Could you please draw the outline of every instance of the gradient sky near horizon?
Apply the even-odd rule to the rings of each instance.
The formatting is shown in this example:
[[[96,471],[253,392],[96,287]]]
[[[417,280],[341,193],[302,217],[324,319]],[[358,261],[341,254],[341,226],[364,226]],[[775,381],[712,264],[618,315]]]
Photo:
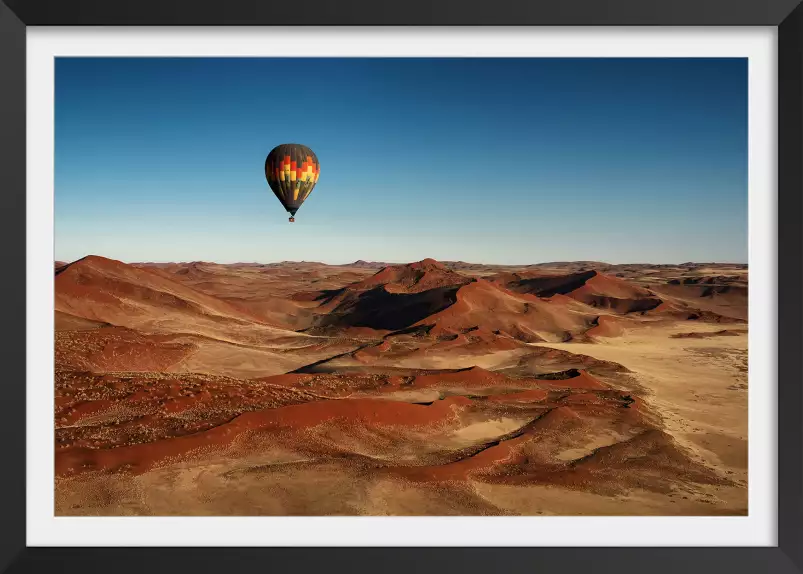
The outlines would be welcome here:
[[[69,262],[91,253],[126,261],[317,261],[343,263],[360,259],[402,263],[427,258],[508,264],[594,259],[614,263],[747,262],[747,61],[743,59],[491,59],[57,58],[55,90],[55,258]],[[321,161],[320,181],[292,223],[264,179],[264,157],[276,145],[290,141],[311,146]]]

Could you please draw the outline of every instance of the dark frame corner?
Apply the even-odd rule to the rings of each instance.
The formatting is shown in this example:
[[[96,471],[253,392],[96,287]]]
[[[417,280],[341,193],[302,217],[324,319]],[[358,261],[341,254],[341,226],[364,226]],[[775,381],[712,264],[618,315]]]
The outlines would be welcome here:
[[[770,572],[803,574],[803,390],[800,385],[803,312],[801,269],[803,236],[803,5],[800,0],[634,0],[539,2],[512,0],[503,11],[495,3],[478,0],[414,0],[382,3],[371,0],[310,0],[303,11],[275,11],[276,2],[185,0],[142,0],[138,2],[98,0],[1,0],[0,5],[0,145],[0,210],[4,240],[0,244],[0,256],[14,277],[0,284],[1,299],[10,302],[3,317],[18,330],[6,330],[0,351],[6,371],[0,423],[5,471],[0,474],[3,509],[0,513],[0,572],[58,571],[105,572],[109,566],[126,572],[219,571],[284,565],[300,571],[321,567],[369,570],[381,563],[387,571],[531,571],[534,564],[575,572],[593,565],[593,571],[640,572],[646,563],[652,572]],[[59,26],[82,25],[464,25],[543,25],[778,26],[778,268],[780,313],[778,330],[779,428],[779,484],[778,547],[760,548],[531,548],[343,548],[321,549],[287,548],[240,549],[124,548],[27,548],[25,534],[25,439],[19,428],[25,428],[25,273],[26,257],[24,248],[26,208],[26,26]]]

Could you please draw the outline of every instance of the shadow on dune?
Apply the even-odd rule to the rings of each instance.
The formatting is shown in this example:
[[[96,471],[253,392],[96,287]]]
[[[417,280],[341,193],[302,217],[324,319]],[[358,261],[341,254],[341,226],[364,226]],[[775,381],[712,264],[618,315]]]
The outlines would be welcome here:
[[[372,329],[397,331],[409,327],[435,313],[448,307],[456,302],[457,287],[442,287],[416,293],[391,293],[381,286],[356,294],[347,294],[345,299],[337,305],[333,311],[319,320],[316,326],[323,327],[335,326],[340,327],[367,327]]]

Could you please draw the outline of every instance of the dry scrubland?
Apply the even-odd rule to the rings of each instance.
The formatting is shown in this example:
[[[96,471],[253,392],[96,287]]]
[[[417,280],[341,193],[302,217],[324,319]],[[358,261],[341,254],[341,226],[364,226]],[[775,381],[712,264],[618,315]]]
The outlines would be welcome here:
[[[244,264],[132,264],[91,256],[70,264],[56,263],[55,480],[57,515],[644,515],[743,515],[747,513],[747,267],[738,265],[611,265],[583,262],[507,267],[427,260],[400,266],[360,261],[340,267],[316,263]]]

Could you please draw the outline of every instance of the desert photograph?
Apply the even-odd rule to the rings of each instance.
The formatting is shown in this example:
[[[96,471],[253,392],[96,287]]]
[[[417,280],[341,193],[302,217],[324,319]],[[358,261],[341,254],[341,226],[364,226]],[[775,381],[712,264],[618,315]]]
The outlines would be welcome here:
[[[55,516],[746,516],[748,512],[748,339],[747,60],[729,58],[57,58],[55,67],[54,370]]]

